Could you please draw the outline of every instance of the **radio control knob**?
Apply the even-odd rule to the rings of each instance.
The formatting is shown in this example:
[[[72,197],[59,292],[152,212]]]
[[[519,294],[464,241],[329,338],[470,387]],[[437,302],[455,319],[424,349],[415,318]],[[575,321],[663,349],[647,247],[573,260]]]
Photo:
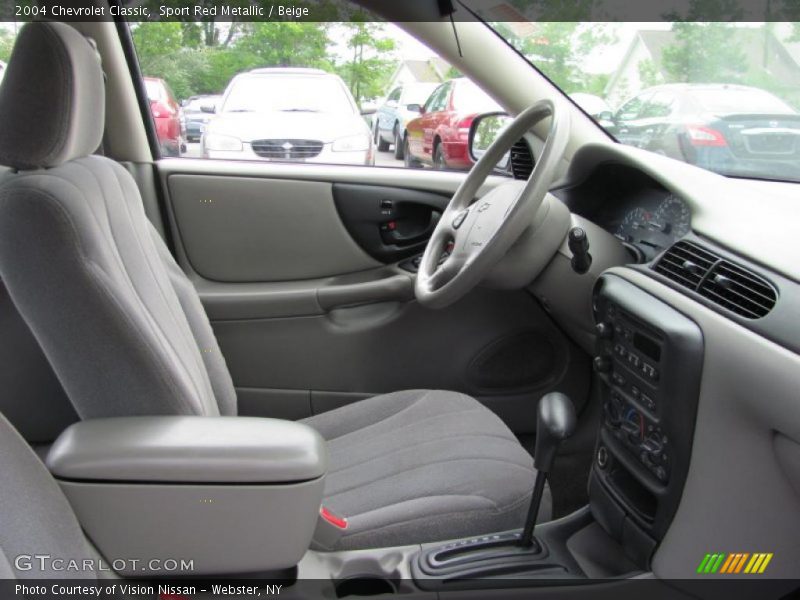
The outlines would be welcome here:
[[[642,448],[647,452],[652,455],[656,455],[660,453],[663,447],[660,439],[656,436],[649,436],[642,444]]]
[[[613,337],[614,330],[612,325],[608,323],[604,322],[600,322],[596,324],[595,329],[597,335],[600,339],[604,339],[609,340]]]
[[[599,373],[609,373],[612,368],[612,362],[610,358],[606,355],[601,355],[594,358],[593,363],[594,369]]]

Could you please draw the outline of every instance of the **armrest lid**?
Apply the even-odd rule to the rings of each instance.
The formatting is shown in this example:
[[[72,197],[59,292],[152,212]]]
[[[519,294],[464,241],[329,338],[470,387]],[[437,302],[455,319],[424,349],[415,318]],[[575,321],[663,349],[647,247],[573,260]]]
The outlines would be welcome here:
[[[98,419],[74,423],[62,433],[51,448],[46,461],[48,467],[55,476],[62,479],[98,481],[211,483],[284,483],[306,481],[322,477],[327,469],[327,449],[325,441],[314,429],[299,423],[274,419],[250,417],[155,416]]]

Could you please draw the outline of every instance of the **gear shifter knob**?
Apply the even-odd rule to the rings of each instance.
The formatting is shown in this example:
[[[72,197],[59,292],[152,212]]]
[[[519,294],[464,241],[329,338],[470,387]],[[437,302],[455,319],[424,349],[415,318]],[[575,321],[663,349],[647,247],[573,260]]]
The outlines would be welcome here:
[[[544,489],[545,481],[552,467],[556,453],[561,442],[573,434],[576,424],[576,418],[573,403],[566,395],[556,392],[551,392],[541,398],[538,405],[537,420],[537,431],[534,458],[534,465],[537,471],[533,492],[523,531],[520,538],[519,545],[525,548],[535,546],[534,531]]]
[[[537,426],[534,459],[534,465],[537,470],[546,473],[551,470],[556,453],[561,442],[573,434],[576,423],[576,418],[573,404],[569,397],[561,393],[551,392],[541,398],[538,405]]]

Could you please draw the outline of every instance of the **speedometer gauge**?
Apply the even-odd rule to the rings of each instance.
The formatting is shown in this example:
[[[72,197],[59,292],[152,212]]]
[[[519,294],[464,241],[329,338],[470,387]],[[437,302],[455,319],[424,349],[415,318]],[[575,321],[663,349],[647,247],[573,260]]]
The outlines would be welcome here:
[[[631,210],[625,215],[616,232],[616,236],[623,241],[628,242],[638,241],[649,230],[654,219],[654,213],[641,207],[638,207]]]
[[[655,220],[658,224],[662,232],[669,235],[674,239],[682,237],[688,234],[691,228],[691,213],[687,204],[681,199],[673,195],[669,195],[660,205],[657,209],[655,215]]]

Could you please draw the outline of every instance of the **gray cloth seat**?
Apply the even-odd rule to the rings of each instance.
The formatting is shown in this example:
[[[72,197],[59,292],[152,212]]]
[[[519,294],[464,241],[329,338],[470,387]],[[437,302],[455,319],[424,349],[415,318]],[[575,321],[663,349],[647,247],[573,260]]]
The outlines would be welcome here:
[[[374,397],[303,421],[319,431],[328,442],[331,466],[326,478],[324,503],[333,513],[349,517],[347,533],[339,541],[338,548],[378,547],[432,540],[440,540],[517,528],[523,523],[529,502],[534,475],[531,457],[497,416],[468,396],[451,392],[424,390],[408,390]],[[549,491],[544,499],[541,511],[543,516],[551,514]]]
[[[237,410],[235,389],[210,324],[196,292],[145,215],[138,188],[127,170],[112,160],[93,154],[101,142],[104,125],[104,83],[98,55],[92,44],[66,24],[37,22],[22,27],[0,89],[0,163],[15,169],[0,181],[0,273],[13,301],[40,344],[80,418],[164,414],[235,415]],[[329,440],[332,466],[324,504],[352,521],[352,527],[337,547],[351,548],[437,540],[521,526],[534,475],[532,460],[501,421],[473,399],[450,391],[390,393],[306,420]]]
[[[95,579],[98,557],[86,540],[68,501],[56,482],[26,442],[0,413],[0,473],[2,477],[0,488],[0,579],[36,579],[47,578],[70,579]],[[72,568],[71,561],[79,568]]]

